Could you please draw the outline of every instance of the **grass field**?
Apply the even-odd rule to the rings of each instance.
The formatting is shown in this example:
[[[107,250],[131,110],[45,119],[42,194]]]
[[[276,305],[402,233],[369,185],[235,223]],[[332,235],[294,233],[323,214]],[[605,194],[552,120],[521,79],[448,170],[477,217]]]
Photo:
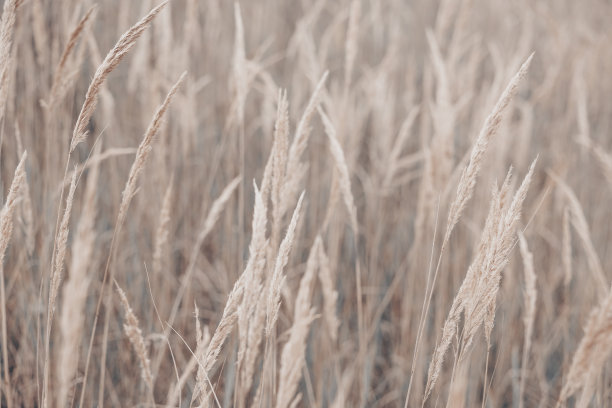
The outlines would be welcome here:
[[[0,399],[1,407],[484,407],[612,407],[612,274],[605,265],[612,264],[612,5],[609,1],[357,0],[280,1],[162,0],[4,0],[0,23]]]

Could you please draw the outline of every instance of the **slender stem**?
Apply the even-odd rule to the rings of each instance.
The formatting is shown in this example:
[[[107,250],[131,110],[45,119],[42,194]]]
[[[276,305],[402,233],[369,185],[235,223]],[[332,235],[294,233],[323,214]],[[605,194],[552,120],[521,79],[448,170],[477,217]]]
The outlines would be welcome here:
[[[50,345],[50,337],[52,320],[51,305],[51,300],[49,297],[49,303],[47,313],[47,320],[44,350],[45,356],[44,364],[42,404],[43,408],[48,407],[48,388],[50,367],[49,363]],[[62,205],[68,173],[71,156],[71,153],[69,149],[60,194],[54,235],[55,239],[54,239],[50,271],[49,275],[49,279],[51,279],[52,272],[55,261],[57,245],[57,239],[61,215]],[[40,280],[44,282],[44,275]]]
[[[5,388],[7,407],[11,407],[12,401],[10,382],[10,375],[8,367],[8,350],[7,343],[8,339],[7,332],[6,311],[5,294],[4,273],[3,266],[0,262],[0,303],[2,323],[2,350],[4,378],[5,387],[0,387],[1,388]]]
[[[482,402],[482,408],[485,408],[486,403],[487,391],[488,366],[489,362],[490,350],[490,345],[488,345],[485,363],[485,367],[484,384]]]
[[[438,223],[439,205],[440,203],[438,198],[436,217],[432,247],[428,269],[426,288],[426,294],[421,312],[417,334],[417,339],[414,352],[408,389],[405,400],[404,408],[407,408],[415,372],[418,354],[425,323],[425,318],[428,312],[435,284],[440,267],[443,253],[451,232],[447,231],[441,248],[434,275],[430,289],[429,280],[431,273],[431,268],[435,246],[435,239],[437,232]]]

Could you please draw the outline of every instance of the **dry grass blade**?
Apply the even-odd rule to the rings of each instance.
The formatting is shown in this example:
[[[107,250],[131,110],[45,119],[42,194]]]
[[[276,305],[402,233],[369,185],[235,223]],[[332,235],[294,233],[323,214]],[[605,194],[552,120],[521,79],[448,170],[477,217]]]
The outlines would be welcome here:
[[[427,400],[440,374],[444,357],[453,339],[457,334],[457,329],[462,311],[465,318],[459,359],[467,354],[471,346],[475,335],[480,326],[484,324],[487,345],[490,345],[490,339],[494,321],[495,311],[495,305],[501,277],[501,272],[507,263],[511,252],[516,242],[514,235],[514,229],[520,218],[522,204],[526,196],[536,162],[534,161],[511,203],[507,202],[507,195],[510,184],[510,170],[501,190],[495,188],[488,215],[475,258],[469,268],[465,278],[453,303],[443,329],[442,337],[435,350],[429,370],[425,396]]]
[[[523,406],[523,399],[525,384],[527,377],[527,364],[532,341],[532,336],[535,318],[537,297],[536,280],[536,275],[534,269],[533,256],[528,247],[527,242],[523,234],[519,231],[519,244],[520,250],[523,260],[524,267],[525,287],[524,295],[525,297],[525,312],[524,320],[525,330],[523,352],[521,367],[521,376],[519,392],[519,408]]]
[[[34,214],[30,187],[27,178],[24,178],[23,193],[23,199],[21,207],[21,220],[24,225],[26,246],[27,253],[31,255],[34,254],[35,248],[35,231],[36,227],[34,223]]]
[[[287,95],[286,91],[280,93],[274,135],[274,141],[271,154],[273,158],[272,175],[271,180],[271,201],[273,205],[273,216],[271,245],[274,251],[278,247],[279,241],[283,214],[281,206],[281,195],[282,189],[286,176],[285,172],[287,164],[288,135],[289,131],[289,120]]]
[[[70,145],[70,152],[74,151],[78,144],[85,140],[87,133],[87,128],[89,121],[93,114],[97,104],[97,99],[102,85],[110,73],[119,63],[122,59],[132,47],[153,19],[167,4],[169,0],[166,0],[152,10],[142,19],[122,35],[111,51],[107,55],[102,63],[98,68],[88,89],[74,129]]]
[[[12,396],[10,384],[10,379],[8,345],[7,323],[6,302],[4,274],[4,268],[3,263],[7,247],[13,231],[13,215],[26,181],[25,164],[28,152],[24,152],[18,165],[15,170],[14,176],[5,202],[0,214],[0,303],[2,322],[2,348],[4,381],[6,385],[5,389],[7,405],[12,406]]]
[[[587,262],[599,289],[600,296],[604,296],[608,284],[608,280],[604,272],[602,265],[591,238],[590,229],[580,203],[578,199],[570,187],[566,183],[553,173],[549,173],[566,197],[569,202],[569,207],[572,215],[571,220],[578,235],[583,244],[587,257]]]
[[[140,174],[143,170],[148,156],[152,148],[152,142],[160,127],[163,117],[167,110],[176,92],[188,74],[184,72],[173,86],[167,95],[164,101],[157,110],[137,150],[135,159],[130,170],[128,180],[122,194],[122,200],[119,208],[118,223],[119,228],[123,224],[130,203],[135,193],[137,181]]]
[[[323,90],[325,82],[328,76],[328,72],[325,72],[317,84],[313,92],[301,118],[299,122],[295,133],[295,137],[289,149],[289,157],[287,162],[288,168],[287,174],[291,174],[290,169],[297,165],[307,145],[310,132],[310,123],[315,112],[321,100],[321,94]]]
[[[596,146],[598,145],[591,144],[591,149],[595,157],[599,163],[603,173],[607,180],[610,185],[612,185],[612,155],[604,150],[601,146]]]
[[[335,284],[334,286],[329,260],[325,252],[321,238],[317,236],[316,241],[320,241],[318,245],[319,278],[322,289],[324,301],[323,315],[327,325],[331,339],[335,343],[338,336],[338,330],[340,323],[336,314],[336,304],[338,297],[338,293],[335,289]]]
[[[102,300],[104,297],[104,290],[110,270],[110,276],[112,282],[114,279],[114,269],[110,267],[114,259],[115,246],[116,240],[123,226],[132,199],[135,193],[137,183],[139,176],[143,169],[149,154],[152,149],[153,140],[159,129],[164,115],[168,108],[173,96],[176,92],[186,76],[185,71],[170,90],[163,103],[159,106],[150,123],[137,150],[135,159],[131,167],[129,176],[125,186],[122,192],[122,197],[117,218],[114,229],[103,277],[102,289],[99,295],[94,320],[97,323]],[[107,299],[107,308],[105,313],[104,330],[102,345],[102,361],[106,360],[107,343],[110,318],[110,305],[112,302],[112,292],[109,292]],[[85,379],[87,374],[96,327],[95,322],[90,339],[85,371]],[[106,364],[101,364],[100,387],[103,390]],[[84,397],[84,392],[81,393],[81,404]],[[100,392],[100,404],[103,400],[103,396]]]
[[[74,171],[68,194],[66,198],[66,206],[60,223],[55,245],[54,261],[50,278],[49,295],[47,314],[47,322],[45,340],[45,356],[44,375],[43,398],[43,406],[47,406],[48,402],[48,391],[50,364],[50,342],[56,301],[62,277],[66,252],[69,229],[69,225],[77,182],[77,172]]]
[[[520,82],[526,74],[534,54],[532,53],[523,64],[511,80],[497,102],[493,110],[486,119],[484,124],[471,150],[469,162],[462,172],[458,185],[456,195],[450,205],[446,228],[436,268],[430,285],[426,286],[426,293],[420,320],[416,343],[416,349],[413,359],[413,370],[419,352],[425,321],[428,314],[432,296],[435,288],[443,253],[450,238],[452,232],[468,202],[472,197],[477,178],[481,168],[484,154],[490,141],[497,132],[505,110],[516,93]],[[411,378],[406,396],[404,407],[408,406],[414,374]],[[441,359],[434,366],[433,361],[430,367],[440,367]],[[426,390],[425,399],[429,396]],[[431,391],[429,384],[426,388]],[[427,376],[431,378],[431,373]]]
[[[267,210],[262,194],[254,183],[255,197],[252,226],[252,236],[249,248],[249,259],[244,273],[249,275],[248,279],[249,285],[246,286],[244,296],[238,311],[239,345],[236,364],[240,373],[239,383],[237,387],[238,403],[242,404],[251,386],[255,360],[259,351],[259,345],[262,339],[263,325],[260,320],[263,313],[258,307],[260,298],[263,291],[263,281],[268,242],[266,238]]]
[[[276,200],[277,204],[280,198],[273,198],[279,196],[285,174],[288,144],[289,122],[288,103],[286,90],[279,90],[277,106],[277,112],[274,127],[274,136],[272,148],[267,162],[265,167],[261,185],[261,190],[264,202],[267,202],[269,194],[272,194],[272,201]]]
[[[78,367],[78,358],[75,358],[75,350],[79,349],[85,323],[85,309],[88,291],[91,280],[90,271],[96,236],[95,229],[95,222],[97,214],[96,193],[98,186],[99,164],[95,163],[87,180],[84,205],[77,229],[72,250],[72,259],[70,265],[70,275],[64,286],[60,320],[61,345],[56,370],[59,388],[57,395],[57,406],[64,407],[67,403],[72,382]]]
[[[469,349],[481,322],[484,327],[487,343],[489,347],[494,322],[496,301],[501,279],[501,272],[508,262],[510,254],[516,243],[514,232],[515,227],[520,219],[522,206],[529,188],[537,159],[532,164],[520,187],[515,194],[512,201],[503,209],[505,213],[496,222],[496,232],[487,249],[481,268],[481,274],[476,284],[476,289],[466,304],[465,311],[466,318],[463,337],[462,352]]]
[[[303,192],[298,201],[294,211],[284,239],[281,243],[276,260],[273,273],[269,284],[266,317],[266,335],[270,337],[277,321],[280,304],[281,289],[284,283],[285,279],[283,272],[289,258],[289,254],[293,245],[294,239],[303,199],[305,194]]]
[[[74,171],[66,201],[66,205],[60,226],[57,241],[56,255],[53,270],[51,276],[49,303],[49,308],[52,320],[55,307],[55,301],[59,290],[59,286],[61,282],[64,266],[64,261],[66,253],[69,229],[69,225],[77,182],[77,177],[78,173]]]
[[[319,108],[319,113],[324,124],[325,130],[329,140],[330,150],[334,163],[339,175],[339,187],[350,217],[351,226],[355,234],[358,234],[357,213],[352,192],[351,193],[350,175],[342,148],[336,136],[336,132],[333,125],[325,113]]]
[[[612,349],[612,289],[602,301],[599,306],[593,309],[588,320],[584,331],[584,335],[578,346],[573,358],[557,403],[557,408],[568,398],[587,384],[590,376],[599,374]]]
[[[243,123],[244,111],[244,107],[248,90],[247,71],[247,64],[245,52],[244,33],[244,28],[239,3],[235,1],[234,5],[235,35],[234,53],[232,65],[234,86],[235,86],[236,98],[236,104],[237,116],[239,123]]]
[[[9,75],[10,67],[12,63],[11,51],[13,40],[13,36],[17,9],[19,5],[19,0],[6,0],[4,4],[2,16],[0,20],[0,122],[4,117],[8,95]]]
[[[156,276],[160,274],[163,268],[163,258],[165,254],[165,251],[168,245],[170,228],[172,202],[174,197],[174,191],[173,186],[174,180],[171,178],[165,193],[159,219],[160,219],[155,240],[155,248],[153,256],[153,272]]]
[[[224,189],[220,195],[213,203],[203,224],[200,232],[192,249],[186,271],[182,279],[181,285],[174,300],[168,321],[168,327],[171,327],[175,319],[184,296],[193,275],[201,246],[206,238],[213,228],[234,192],[241,183],[241,175],[231,181]],[[165,330],[165,336],[169,335],[169,328]],[[155,361],[154,368],[158,367],[159,362]]]
[[[321,100],[325,82],[329,72],[325,72],[319,81],[314,90],[295,131],[295,136],[289,148],[288,155],[286,162],[287,167],[285,174],[287,175],[283,184],[281,192],[281,198],[280,207],[282,216],[288,211],[294,201],[295,197],[300,189],[299,185],[306,171],[305,165],[301,161],[301,157],[307,146],[310,133],[310,123]]]
[[[315,309],[311,306],[312,288],[315,278],[319,254],[320,240],[316,240],[311,248],[306,267],[306,270],[300,282],[298,293],[296,298],[293,325],[290,330],[289,338],[287,342],[284,346],[281,355],[280,378],[276,404],[276,408],[283,408],[289,406],[297,390],[305,362],[305,347],[310,325],[315,317]]]
[[[505,110],[516,93],[519,85],[521,81],[526,74],[533,57],[532,53],[511,80],[498,101],[493,110],[486,119],[478,137],[472,149],[468,164],[462,173],[458,184],[456,196],[450,206],[446,232],[444,241],[447,241],[449,236],[460,217],[467,203],[472,196],[477,177],[481,167],[484,154],[491,139],[496,134],[499,127]]]
[[[564,273],[564,283],[567,288],[571,282],[572,276],[572,247],[570,225],[570,211],[569,207],[565,207],[563,214],[562,227],[563,228],[562,235],[562,258]]]
[[[6,250],[12,233],[13,225],[12,218],[16,207],[24,187],[26,179],[25,164],[27,156],[27,152],[24,152],[17,167],[16,167],[12,183],[4,205],[0,213],[0,263],[3,262]]]
[[[247,274],[243,273],[237,281],[229,295],[220,321],[205,351],[198,357],[199,363],[196,379],[196,387],[192,396],[192,400],[199,398],[201,406],[206,406],[208,398],[208,388],[210,381],[208,377],[208,373],[213,367],[216,362],[224,342],[233,329],[234,325],[238,319],[238,309],[245,290],[249,283]]]
[[[202,229],[198,238],[198,242],[202,242],[205,237],[209,234],[219,218],[222,212],[234,191],[242,180],[242,176],[238,176],[231,181],[225,188],[219,197],[214,201],[205,221]]]
[[[86,27],[88,23],[95,15],[97,9],[97,5],[93,5],[70,34],[69,39],[60,58],[58,65],[55,71],[48,100],[44,104],[49,108],[53,108],[58,100],[62,95],[67,86],[66,70],[69,57],[72,51],[76,45],[81,34]]]
[[[350,6],[349,19],[345,45],[344,85],[345,93],[347,91],[351,83],[353,72],[354,63],[356,58],[359,29],[359,22],[361,15],[361,2],[358,0],[353,0]]]
[[[148,349],[141,331],[138,320],[130,306],[126,296],[124,292],[115,281],[116,288],[125,312],[125,317],[124,330],[139,360],[141,368],[141,376],[151,393],[153,392],[153,384]]]
[[[440,375],[445,355],[457,333],[459,323],[460,323],[461,314],[464,310],[467,302],[474,292],[478,277],[480,273],[479,267],[483,263],[488,243],[493,239],[495,223],[501,216],[501,211],[503,207],[503,203],[500,192],[496,186],[493,191],[489,212],[483,230],[475,258],[470,266],[457,294],[453,301],[447,318],[444,324],[441,338],[436,347],[429,368],[424,400],[428,399]]]

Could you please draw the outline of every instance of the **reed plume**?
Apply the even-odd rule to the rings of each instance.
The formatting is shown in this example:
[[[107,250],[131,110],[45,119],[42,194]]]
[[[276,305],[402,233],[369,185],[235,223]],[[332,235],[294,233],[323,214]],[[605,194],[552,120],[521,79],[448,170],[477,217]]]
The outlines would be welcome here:
[[[266,309],[266,335],[270,336],[278,318],[278,314],[280,307],[280,300],[281,290],[285,280],[285,276],[283,273],[288,261],[290,252],[294,242],[296,229],[304,196],[303,192],[299,198],[291,219],[290,223],[287,229],[285,237],[281,243],[280,246],[268,288],[268,297]]]
[[[2,323],[2,351],[3,369],[7,406],[12,406],[12,395],[10,383],[10,377],[9,364],[7,323],[6,300],[4,273],[4,260],[9,241],[12,235],[13,227],[13,215],[18,202],[24,188],[26,179],[25,164],[28,152],[24,152],[18,165],[15,170],[14,176],[5,202],[0,213],[0,303]]]
[[[89,9],[70,34],[68,41],[63,51],[56,69],[54,75],[49,95],[44,104],[47,108],[55,108],[57,101],[63,97],[71,81],[74,80],[75,72],[69,72],[67,73],[69,58],[83,32],[89,23],[95,16],[98,7],[95,5]]]
[[[335,344],[338,336],[338,330],[340,323],[336,314],[336,304],[338,297],[338,293],[333,282],[330,263],[324,248],[321,237],[317,236],[315,242],[318,242],[319,279],[321,283],[324,301],[323,314],[326,324],[328,328],[330,337]]]
[[[108,76],[115,68],[135,43],[154,18],[167,4],[169,0],[165,0],[159,5],[153,9],[143,18],[122,35],[113,48],[109,52],[101,64],[97,69],[87,91],[84,102],[75,125],[70,145],[70,152],[73,152],[80,143],[86,139],[87,135],[87,127],[96,107],[98,98],[102,85]]]
[[[590,376],[599,374],[612,349],[612,290],[609,290],[607,296],[601,301],[600,305],[594,308],[591,312],[584,330],[584,335],[577,348],[573,358],[557,403],[557,408],[568,398],[587,385]]]
[[[153,392],[153,381],[150,364],[148,349],[140,328],[138,320],[130,306],[124,291],[119,286],[115,281],[117,291],[124,309],[126,322],[123,325],[125,333],[133,347],[139,361],[141,368],[141,376],[151,393]]]
[[[159,218],[159,222],[155,238],[155,248],[153,256],[153,273],[157,276],[162,272],[164,262],[163,258],[169,242],[169,237],[170,231],[169,231],[171,219],[172,202],[174,194],[173,184],[174,180],[171,178],[166,189]]]
[[[460,217],[468,201],[471,199],[478,174],[479,174],[484,154],[490,141],[498,131],[505,110],[516,93],[519,85],[521,81],[526,74],[533,58],[533,54],[531,54],[513,77],[500,97],[492,111],[486,119],[484,124],[472,148],[469,161],[461,174],[457,189],[456,195],[450,206],[445,235],[444,239],[445,243]]]
[[[462,311],[465,319],[463,330],[460,355],[466,355],[480,326],[484,326],[488,346],[494,321],[496,299],[501,277],[501,272],[507,263],[511,252],[516,242],[514,236],[514,229],[520,218],[522,204],[526,196],[531,180],[536,161],[534,161],[531,166],[521,185],[510,203],[507,196],[510,185],[510,170],[500,190],[494,188],[490,209],[485,224],[476,256],[467,273],[457,295],[454,300],[444,326],[441,339],[436,347],[429,369],[425,395],[426,400],[436,383],[441,371],[444,356],[456,334]]]
[[[96,196],[98,184],[99,163],[94,163],[87,180],[83,208],[77,228],[72,250],[72,257],[69,271],[70,275],[64,284],[60,321],[61,344],[56,369],[59,388],[56,401],[59,407],[65,407],[69,397],[71,383],[77,371],[79,359],[75,355],[75,350],[79,350],[85,323],[85,309],[89,286],[91,281],[90,268],[95,249],[94,247],[96,238],[95,225],[97,213]]]
[[[293,321],[289,337],[282,350],[280,368],[280,381],[277,396],[276,407],[281,408],[290,406],[294,398],[305,362],[305,352],[306,342],[310,326],[315,317],[315,309],[311,306],[312,289],[318,264],[319,248],[321,244],[321,240],[316,240],[311,249],[307,262],[305,271],[300,283],[296,299]]]

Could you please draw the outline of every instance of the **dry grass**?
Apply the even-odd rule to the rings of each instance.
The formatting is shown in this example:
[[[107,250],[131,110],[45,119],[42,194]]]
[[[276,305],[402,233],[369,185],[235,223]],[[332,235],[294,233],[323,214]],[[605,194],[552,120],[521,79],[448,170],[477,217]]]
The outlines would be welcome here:
[[[237,2],[182,0],[163,1],[5,0],[0,25],[0,407],[138,406],[201,407],[595,407],[611,405],[612,329],[611,260],[612,132],[611,27],[612,6],[604,1],[562,2],[481,0],[393,1],[338,0]]]

